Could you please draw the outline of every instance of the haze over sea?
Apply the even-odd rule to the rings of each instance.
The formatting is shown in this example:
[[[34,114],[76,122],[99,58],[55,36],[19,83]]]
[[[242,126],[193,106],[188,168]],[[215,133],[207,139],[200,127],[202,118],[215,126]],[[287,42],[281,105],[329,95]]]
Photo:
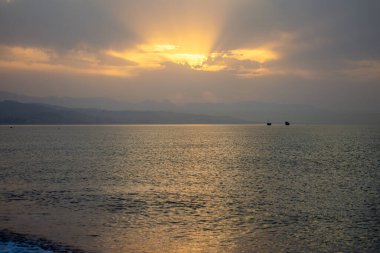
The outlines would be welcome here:
[[[273,125],[269,127],[258,125],[137,125],[132,126],[30,126],[0,126],[0,228],[44,238],[90,252],[112,253],[127,252],[380,252],[380,126]]]

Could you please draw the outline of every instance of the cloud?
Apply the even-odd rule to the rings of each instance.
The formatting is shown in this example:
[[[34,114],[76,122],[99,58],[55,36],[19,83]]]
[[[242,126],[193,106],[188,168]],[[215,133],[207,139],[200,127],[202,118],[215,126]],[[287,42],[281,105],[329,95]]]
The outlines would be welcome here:
[[[138,47],[144,44],[153,45],[176,45],[183,48],[186,54],[199,55],[198,61],[204,57],[200,55],[223,52],[236,53],[245,57],[253,52],[246,51],[243,55],[236,50],[255,50],[256,58],[260,46],[270,43],[275,43],[282,36],[291,36],[293,45],[283,42],[283,48],[274,51],[278,54],[284,54],[282,58],[287,67],[292,65],[296,68],[323,68],[330,63],[330,68],[348,60],[363,60],[371,57],[376,59],[380,58],[380,32],[373,27],[380,22],[380,17],[376,14],[380,6],[379,1],[363,0],[346,1],[342,0],[332,1],[292,0],[287,1],[265,0],[243,0],[229,1],[225,0],[185,1],[166,0],[148,1],[127,1],[115,0],[111,1],[91,0],[20,0],[8,1],[2,0],[0,4],[0,44],[14,46],[42,48],[50,48],[56,50],[68,50],[85,47],[95,50],[109,50],[120,51]]]
[[[112,50],[102,50],[95,51],[85,47],[66,50],[66,51],[41,48],[0,45],[0,69],[35,71],[41,71],[45,72],[50,71],[77,74],[102,75],[120,77],[133,77],[146,71],[159,70],[165,68],[168,63],[181,65],[195,71],[218,72],[223,71],[227,71],[237,76],[252,77],[260,75],[268,75],[272,74],[269,68],[265,67],[265,63],[277,60],[279,56],[277,53],[269,49],[262,48],[252,49],[238,49],[207,54],[200,54],[185,50],[176,45],[153,45],[143,44],[136,47],[120,51]]]
[[[148,1],[140,2],[112,1],[107,4],[103,1],[89,0],[74,1],[40,0],[31,1],[17,0],[10,2],[1,2],[0,17],[0,46],[7,49],[6,57],[2,58],[2,68],[35,71],[62,71],[68,73],[76,73],[121,76],[128,77],[137,75],[143,71],[163,69],[168,62],[183,65],[195,70],[218,72],[225,70],[236,72],[237,67],[232,65],[230,59],[235,59],[244,65],[244,61],[256,61],[262,63],[277,58],[273,50],[262,48],[241,48],[237,47],[232,50],[217,50],[213,49],[222,27],[222,21],[225,17],[231,3],[227,1],[219,1],[217,6],[213,0],[206,0],[201,3],[190,1]],[[34,57],[29,55],[28,60],[11,52],[18,49],[23,54],[34,52],[49,52],[49,58],[42,61],[37,56],[32,60],[33,64],[26,64]],[[118,62],[117,66],[109,63],[110,59]]]
[[[358,61],[348,62],[346,68],[341,71],[341,73],[350,78],[354,78],[357,80],[380,80],[380,59],[379,61],[369,60],[360,60]]]
[[[121,64],[113,59],[102,53],[96,53],[85,50],[76,49],[63,52],[56,51],[49,49],[25,47],[13,47],[0,45],[0,70],[7,71],[26,71],[47,72],[51,72],[71,74],[92,75],[101,75],[117,77],[126,77],[134,75],[136,71],[134,65],[129,65],[124,62]]]
[[[59,49],[70,49],[81,45],[85,45],[97,48],[121,44],[125,45],[133,42],[137,37],[115,18],[102,1],[94,0],[67,0],[63,1],[57,0],[13,0],[14,1],[0,1],[0,38],[1,44],[15,45],[33,47],[43,47]]]
[[[298,68],[322,69],[340,67],[348,60],[380,59],[380,30],[375,28],[380,21],[380,17],[377,13],[380,8],[380,1],[356,0],[351,1],[339,0],[333,1],[323,0],[319,1],[307,0],[292,0],[288,1],[262,0],[250,1],[239,1],[225,24],[222,35],[218,43],[220,48],[256,47],[269,41],[275,41],[279,34],[287,34],[292,37],[292,44],[287,44],[288,47],[283,50],[286,54],[284,58],[284,64]]]

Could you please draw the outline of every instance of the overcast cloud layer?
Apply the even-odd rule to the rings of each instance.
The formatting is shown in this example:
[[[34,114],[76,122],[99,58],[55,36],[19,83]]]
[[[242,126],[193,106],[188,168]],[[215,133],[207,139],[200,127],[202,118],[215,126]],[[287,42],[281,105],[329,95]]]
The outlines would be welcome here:
[[[310,103],[324,108],[354,110],[380,110],[380,82],[380,14],[380,1],[372,0],[276,0],[195,0],[191,1],[163,0],[126,1],[116,0],[107,1],[93,0],[0,0],[0,89],[29,95],[82,96],[105,96],[132,101],[168,99],[177,103],[198,101],[209,102],[255,100],[282,103]]]

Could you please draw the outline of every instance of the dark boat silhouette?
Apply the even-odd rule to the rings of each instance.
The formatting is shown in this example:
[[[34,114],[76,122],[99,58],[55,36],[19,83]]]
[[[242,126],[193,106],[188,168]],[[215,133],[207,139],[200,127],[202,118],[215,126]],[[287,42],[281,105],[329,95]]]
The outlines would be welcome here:
[[[271,126],[273,124],[271,122],[267,122],[267,126]]]
[[[285,121],[285,125],[288,126],[291,124],[287,121]]]

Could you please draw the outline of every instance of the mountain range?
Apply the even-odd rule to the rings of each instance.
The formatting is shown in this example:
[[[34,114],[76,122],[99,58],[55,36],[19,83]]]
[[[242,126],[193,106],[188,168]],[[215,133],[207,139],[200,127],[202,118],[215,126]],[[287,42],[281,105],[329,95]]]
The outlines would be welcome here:
[[[0,102],[0,124],[229,124],[246,123],[245,121],[228,117],[221,117],[183,113],[156,111],[115,111],[95,109],[75,109],[58,106],[34,103],[23,103],[7,100]]]
[[[92,117],[96,116],[97,119],[88,120],[92,122],[131,122],[124,117],[135,117],[135,122],[146,123],[153,122],[151,123],[166,122],[175,123],[192,122],[197,123],[201,122],[228,123],[263,123],[267,122],[280,123],[287,121],[294,123],[313,124],[380,124],[380,112],[337,112],[318,108],[312,105],[298,104],[281,104],[250,101],[223,103],[198,103],[176,104],[169,101],[145,101],[136,103],[121,101],[103,97],[36,97],[23,95],[0,91],[0,101],[14,101],[22,103],[33,103],[65,107],[65,110],[73,109],[70,111],[78,113],[84,117]],[[106,121],[104,114],[108,115]],[[142,117],[138,121],[136,117]]]

